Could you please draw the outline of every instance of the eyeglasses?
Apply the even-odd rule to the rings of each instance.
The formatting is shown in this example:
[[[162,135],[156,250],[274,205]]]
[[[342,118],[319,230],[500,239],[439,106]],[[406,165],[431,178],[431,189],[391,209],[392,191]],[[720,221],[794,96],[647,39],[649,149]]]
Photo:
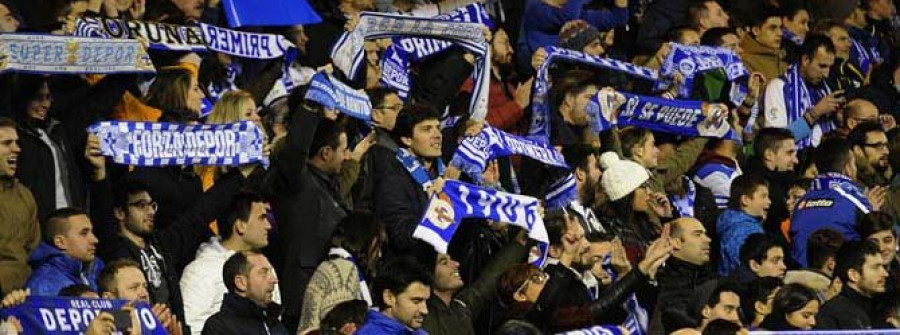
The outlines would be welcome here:
[[[127,204],[129,206],[138,208],[138,209],[146,211],[148,208],[153,210],[155,213],[158,209],[158,204],[155,202],[140,201],[136,202]]]
[[[541,284],[547,281],[550,276],[543,272],[539,272],[531,275],[527,280],[523,282],[521,286],[517,289],[516,293],[521,293],[526,288],[529,283],[533,283],[537,285]]]

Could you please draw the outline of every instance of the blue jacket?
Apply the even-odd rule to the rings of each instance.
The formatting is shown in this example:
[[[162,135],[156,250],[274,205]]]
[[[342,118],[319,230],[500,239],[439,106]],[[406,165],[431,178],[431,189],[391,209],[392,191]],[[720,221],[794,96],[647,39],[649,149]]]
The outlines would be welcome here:
[[[99,274],[103,267],[102,259],[96,258],[92,263],[85,265],[81,262],[66,255],[60,250],[42,241],[31,255],[29,261],[33,271],[26,284],[31,291],[31,295],[40,296],[57,296],[60,290],[69,286],[77,284],[84,284],[90,286],[93,290],[98,290],[97,281]]]
[[[741,265],[740,256],[740,249],[749,235],[756,233],[764,233],[761,220],[757,218],[738,210],[727,209],[719,216],[716,226],[721,245],[721,260],[718,271],[721,276],[728,276]]]
[[[584,20],[595,27],[600,31],[605,31],[613,28],[624,27],[628,21],[628,9],[618,7],[608,10],[591,10],[582,8],[592,0],[570,0],[561,8],[549,5],[540,0],[527,0],[522,17],[528,19],[523,21],[519,38],[517,51],[519,51],[518,59],[521,64],[530,64],[531,55],[540,47],[544,47],[548,45],[558,46],[560,29],[566,22],[578,19]]]
[[[829,228],[840,232],[847,241],[861,239],[855,229],[857,220],[860,216],[871,211],[872,207],[863,192],[862,188],[848,178],[838,175],[829,182],[818,182],[826,178],[821,175],[815,179],[809,192],[798,201],[791,220],[790,234],[792,243],[792,257],[803,267],[807,267],[806,246],[809,236],[818,230],[825,228]]]
[[[413,330],[408,327],[397,320],[386,316],[378,311],[372,310],[368,310],[366,323],[354,334],[359,335],[427,335],[428,333],[423,329]]]

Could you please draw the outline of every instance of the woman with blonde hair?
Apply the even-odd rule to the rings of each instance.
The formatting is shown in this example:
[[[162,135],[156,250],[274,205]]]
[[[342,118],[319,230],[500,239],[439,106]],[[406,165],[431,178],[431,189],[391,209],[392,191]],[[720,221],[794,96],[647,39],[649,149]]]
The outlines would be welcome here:
[[[241,90],[234,90],[224,93],[213,107],[212,112],[206,117],[205,124],[209,125],[222,124],[227,124],[244,121],[252,121],[259,127],[261,132],[265,134],[253,97],[249,92]],[[195,173],[200,176],[204,190],[208,190],[214,183],[217,177],[216,168],[213,166],[207,166],[197,165],[195,168]]]

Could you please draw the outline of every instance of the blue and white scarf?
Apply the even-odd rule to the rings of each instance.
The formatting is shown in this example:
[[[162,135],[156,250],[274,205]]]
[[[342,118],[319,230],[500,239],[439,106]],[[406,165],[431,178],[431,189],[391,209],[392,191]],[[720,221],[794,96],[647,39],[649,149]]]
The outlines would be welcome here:
[[[623,325],[632,334],[639,335],[647,334],[649,326],[649,317],[646,309],[642,307],[637,298],[635,293],[630,294],[623,307],[628,311],[628,315]],[[602,261],[602,267],[611,277],[613,282],[618,281],[618,273],[613,269],[611,261],[611,254],[607,254]],[[595,301],[598,297],[600,292],[598,291],[596,295],[593,296]]]
[[[687,189],[686,193],[680,197],[673,194],[669,194],[669,199],[673,206],[677,211],[680,217],[694,217],[695,211],[696,189],[696,185],[691,179],[686,176],[682,176],[682,181],[685,185]]]
[[[196,26],[185,26],[162,23],[156,23],[117,19],[93,17],[79,17],[76,22],[76,29],[73,36],[102,38],[109,39],[122,39],[133,40],[142,39],[148,42],[150,49],[160,50],[205,52],[207,48],[201,29]]]
[[[336,109],[345,114],[352,117],[365,122],[367,124],[371,124],[371,116],[372,108],[370,100],[366,93],[357,91],[348,86],[332,76],[320,71],[312,79],[308,90],[305,97],[308,100],[314,101],[329,109]]]
[[[560,335],[622,335],[621,330],[615,325],[601,325],[599,326],[595,326],[578,330],[573,330],[558,334]]]
[[[90,125],[88,132],[96,134],[100,140],[101,153],[105,156],[112,157],[115,162],[119,164],[154,167],[176,165],[205,165],[230,166],[258,162],[268,166],[268,158],[262,154],[266,135],[253,122],[247,121],[229,124],[215,125],[195,125],[163,123],[112,121],[105,121]]]
[[[218,27],[200,22],[200,27],[207,45],[210,50],[240,57],[258,59],[272,59],[281,57],[290,49],[295,47],[288,39],[281,35],[245,32],[227,29]]]
[[[365,58],[364,41],[368,39],[390,38],[400,36],[409,36],[435,38],[450,41],[476,55],[477,59],[475,64],[473,96],[469,108],[472,120],[484,120],[487,113],[487,103],[490,75],[490,47],[484,36],[482,24],[475,23],[451,22],[429,18],[419,18],[397,15],[367,12],[363,12],[360,16],[359,23],[354,31],[345,33],[341,36],[333,47],[331,55],[335,67],[351,78],[356,78],[358,73],[362,70]]]
[[[387,86],[396,90],[401,98],[406,98],[412,86],[412,80],[410,76],[410,64],[442,52],[453,46],[451,41],[437,39],[413,37],[394,37],[392,45],[387,48],[381,59],[381,65],[382,73],[381,82]],[[452,22],[480,23],[493,30],[493,23],[487,15],[482,5],[476,3],[459,8],[451,13],[435,16],[434,19]]]
[[[811,183],[810,191],[817,191],[830,189],[836,191],[844,197],[852,202],[863,212],[867,214],[873,210],[872,206],[861,187],[848,177],[842,174],[829,172],[816,176]]]
[[[281,35],[254,33],[226,29],[203,23],[198,26],[187,26],[116,19],[91,17],[79,17],[76,22],[76,29],[73,36],[134,40],[142,39],[148,42],[150,49],[170,51],[184,51],[205,52],[209,50],[240,57],[259,59],[273,59],[283,56],[286,51],[295,47],[291,42]]]
[[[699,101],[684,101],[644,96],[620,92],[608,89],[603,89],[594,96],[586,107],[585,111],[591,118],[593,130],[598,133],[609,129],[614,125],[621,127],[632,126],[649,129],[655,131],[693,137],[699,136],[703,137],[726,138],[739,141],[727,120],[729,110],[725,104],[710,104]]]
[[[857,65],[864,76],[868,75],[870,70],[872,69],[874,59],[878,59],[874,55],[855,39],[851,38],[850,61]],[[879,52],[877,50],[873,52],[876,54]]]
[[[563,60],[621,72],[640,78],[657,81],[658,75],[657,71],[617,60],[587,55],[577,51],[550,46],[544,47],[548,54],[547,57],[537,70],[534,86],[532,92],[532,116],[531,125],[528,135],[530,139],[549,143],[550,123],[549,93],[551,86],[549,75],[550,65],[559,60]]]
[[[490,161],[496,158],[514,155],[523,155],[551,166],[567,170],[570,169],[561,153],[550,147],[544,142],[535,141],[506,133],[490,126],[485,126],[480,133],[475,136],[465,138],[460,144],[451,161],[450,165],[458,168],[476,182],[481,183],[483,172]],[[547,208],[561,208],[566,206],[577,198],[577,192],[574,181],[574,176],[568,172],[552,185],[545,199]]]
[[[791,42],[797,46],[801,46],[804,42],[804,38],[800,37],[801,36],[795,34],[791,31],[789,29],[783,28],[782,31],[783,38]]]
[[[781,77],[784,82],[784,87],[783,92],[788,124],[795,122],[801,122],[803,114],[810,109],[814,107],[817,102],[832,92],[829,86],[823,81],[820,89],[810,90],[800,74],[799,66],[795,64],[788,68],[787,72]],[[811,127],[815,133],[818,129],[822,135],[838,128],[832,118],[821,118]],[[813,136],[797,140],[797,149],[804,149],[819,144],[813,142]]]
[[[81,37],[77,38],[62,36],[22,34],[0,34],[0,72],[12,71],[36,73],[58,73],[62,74],[87,73],[107,74],[116,73],[154,73],[155,69],[148,55],[139,42],[135,41],[111,41],[103,39]]]
[[[90,323],[102,312],[111,312],[121,310],[131,302],[124,300],[81,298],[51,297],[33,296],[28,296],[24,303],[0,309],[0,319],[5,320],[9,317],[13,316],[18,319],[24,329],[24,334],[41,334],[74,335],[84,334]],[[133,325],[141,330],[140,334],[157,335],[163,335],[168,333],[163,325],[154,314],[151,307],[147,302],[138,300],[133,302],[133,307],[138,316],[138,324]]]
[[[423,190],[427,190],[431,185],[433,180],[423,164],[406,148],[399,148],[396,153],[396,158],[413,179],[421,186]],[[434,162],[438,178],[444,175],[445,169],[444,165],[439,157],[434,159]]]
[[[672,43],[670,52],[664,61],[659,72],[660,78],[656,83],[654,90],[664,90],[670,85],[675,73],[679,72],[683,75],[684,81],[678,88],[678,97],[685,99],[690,97],[694,78],[703,72],[719,68],[723,68],[729,81],[733,82],[738,89],[730,98],[731,102],[737,106],[741,105],[746,95],[745,81],[738,80],[738,78],[749,76],[749,72],[735,52],[726,48],[703,46],[689,46]]]
[[[453,180],[447,180],[441,193],[432,196],[419,224],[413,233],[413,237],[420,239],[434,246],[439,253],[446,253],[449,244],[462,219],[468,218],[483,219],[506,223],[526,229],[529,233],[530,238],[542,243],[548,243],[549,239],[542,217],[539,211],[539,200],[533,197],[497,191]]]
[[[329,257],[338,257],[346,260],[352,263],[357,271],[360,293],[363,299],[367,302],[369,306],[372,306],[373,304],[372,296],[367,283],[365,277],[364,269],[360,267],[358,263],[354,257],[346,250],[338,247],[334,247],[329,250]]]

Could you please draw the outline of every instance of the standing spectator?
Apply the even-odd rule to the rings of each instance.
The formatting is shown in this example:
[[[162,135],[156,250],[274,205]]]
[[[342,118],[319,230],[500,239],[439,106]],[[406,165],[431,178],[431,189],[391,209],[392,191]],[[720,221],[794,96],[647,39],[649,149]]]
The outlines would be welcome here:
[[[223,279],[228,290],[224,297],[220,311],[209,318],[203,328],[203,334],[219,334],[250,335],[254,334],[279,335],[289,334],[278,318],[280,306],[272,301],[273,294],[278,281],[275,275],[275,270],[263,254],[252,251],[242,251],[234,254],[226,261],[222,271]]]
[[[883,58],[890,58],[896,51],[895,49],[898,45],[898,34],[892,25],[891,20],[896,14],[896,8],[891,0],[860,0],[860,7],[866,11],[868,25],[865,29],[868,34],[877,42],[877,49]]]
[[[820,174],[813,180],[811,189],[799,202],[793,214],[791,228],[792,253],[794,260],[805,266],[806,262],[806,244],[809,237],[813,232],[823,228],[831,228],[840,232],[846,240],[860,240],[859,236],[854,228],[861,215],[871,212],[874,208],[856,180],[857,170],[855,159],[849,145],[845,140],[838,138],[832,138],[825,141],[816,153],[815,162]],[[876,193],[883,197],[883,189],[876,189]]]
[[[865,187],[870,188],[878,186],[888,186],[892,172],[888,163],[889,150],[887,137],[884,130],[880,124],[876,123],[863,123],[854,128],[849,134],[848,139],[851,145],[855,160],[857,164],[857,180]]]
[[[835,58],[835,47],[827,37],[816,35],[810,35],[801,48],[800,59],[790,67],[787,72],[770,81],[766,89],[763,106],[765,111],[764,126],[790,129],[794,135],[798,149],[818,146],[824,134],[837,128],[832,115],[844,101],[843,92],[837,91],[833,92],[824,80],[828,77]]]
[[[602,174],[599,161],[594,149],[588,145],[572,145],[564,148],[563,153],[566,162],[573,168],[574,166],[575,186],[578,197],[565,208],[572,210],[572,214],[577,216],[580,222],[584,224],[583,227],[586,234],[605,231],[591,208],[595,201],[595,191],[599,186]]]
[[[729,16],[718,2],[714,0],[708,0],[704,1],[697,1],[688,8],[688,18],[691,26],[695,28],[698,31],[699,35],[703,35],[707,30],[714,28],[725,28],[729,27]]]
[[[710,322],[717,320],[725,320],[741,326],[740,314],[739,312],[741,307],[740,296],[740,288],[733,283],[722,280],[710,280],[696,288],[693,293],[687,311],[698,319],[698,324],[697,329],[703,331]]]
[[[584,20],[591,25],[602,31],[625,26],[628,20],[628,0],[614,0],[614,8],[607,10],[583,9],[589,0],[527,0],[524,12],[521,32],[518,43],[518,61],[521,66],[526,66],[534,53],[540,47],[559,44],[558,36],[561,28],[566,22],[578,19]]]
[[[384,175],[378,172],[391,166],[394,159],[394,155],[399,147],[396,141],[392,138],[391,133],[395,126],[400,112],[404,106],[404,102],[396,92],[387,88],[377,88],[367,92],[373,107],[372,112],[372,132],[375,138],[375,143],[370,150],[364,155],[357,184],[353,188],[354,196],[354,209],[375,212],[373,195],[376,176]],[[381,154],[375,153],[383,150]]]
[[[550,277],[544,289],[548,290],[547,308],[556,309],[586,304],[592,300],[591,295],[580,274],[574,267],[582,262],[582,258],[586,255],[589,245],[586,239],[584,230],[578,220],[568,215],[562,217],[548,217],[545,221],[550,241],[549,250],[549,256],[557,262],[547,266],[545,271]]]
[[[688,9],[690,4],[690,0],[671,0],[667,1],[654,1],[648,5],[642,19],[642,23],[638,29],[636,45],[638,54],[651,55],[655,53],[662,48],[668,33],[672,28],[681,25],[688,15]]]
[[[816,326],[816,318],[821,304],[815,292],[806,287],[801,284],[787,284],[781,288],[775,296],[772,305],[771,313],[767,316],[760,326],[760,328],[770,331],[787,331],[810,330]]]
[[[7,118],[0,117],[0,233],[0,238],[3,242],[0,246],[0,275],[0,291],[7,292],[21,288],[25,283],[31,273],[28,263],[29,255],[37,247],[41,237],[37,206],[30,190],[18,181],[15,176],[18,165],[18,156],[21,150],[18,144],[18,137],[15,122]]]
[[[744,53],[740,55],[744,63],[749,71],[762,73],[768,82],[784,74],[788,67],[787,54],[782,47],[782,21],[781,16],[776,9],[769,7],[763,7],[759,13],[752,14],[752,20],[748,22],[749,33],[743,37],[740,45]]]
[[[63,208],[52,212],[43,225],[43,238],[41,243],[30,256],[29,262],[32,267],[33,271],[26,284],[32,295],[39,296],[56,296],[60,290],[74,284],[86,284],[96,291],[98,276],[103,267],[103,261],[95,256],[98,241],[92,230],[91,221],[83,211],[73,208]]]
[[[433,280],[426,269],[419,264],[412,258],[403,256],[387,262],[381,270],[374,284],[373,297],[375,304],[380,309],[368,311],[366,323],[355,334],[360,335],[391,334],[411,335],[416,334],[426,334],[421,328],[428,313],[427,301],[430,297],[430,293]]]
[[[848,242],[843,245],[837,255],[836,275],[844,284],[840,294],[823,305],[816,317],[817,329],[829,330],[881,328],[886,321],[876,311],[873,299],[878,295],[885,292],[885,283],[889,275],[885,269],[886,261],[882,258],[879,248],[875,243],[868,241],[861,242]]]
[[[746,288],[741,296],[742,310],[745,323],[751,330],[756,330],[767,316],[771,313],[773,300],[778,291],[783,285],[782,281],[778,278],[772,277],[759,277],[746,285]]]
[[[191,328],[191,332],[196,335],[200,334],[207,319],[218,311],[227,288],[219,276],[211,276],[210,273],[219,273],[230,256],[237,252],[259,250],[268,245],[268,235],[272,227],[267,218],[268,204],[262,197],[254,193],[242,192],[234,197],[227,208],[217,221],[220,235],[211,239],[200,246],[194,259],[184,270],[180,280],[180,288],[183,295],[185,323]],[[273,292],[273,302],[280,303],[281,297],[277,284]]]
[[[721,246],[721,262],[718,270],[720,275],[727,276],[741,266],[739,251],[749,235],[764,232],[762,222],[765,218],[771,202],[769,197],[768,184],[761,176],[751,174],[738,177],[734,182],[731,189],[731,196],[729,202],[729,209],[725,210],[719,217],[716,228]]]
[[[795,62],[798,56],[800,48],[810,30],[810,15],[808,11],[797,2],[788,1],[780,8],[782,24],[782,40],[781,44],[783,49],[787,52],[789,62]]]
[[[20,20],[11,3],[7,1],[2,1],[4,2],[0,2],[0,32],[5,33],[12,33],[16,32],[19,28],[21,24]]]
[[[559,33],[560,47],[581,52],[587,55],[598,57],[603,56],[606,52],[605,48],[601,39],[601,35],[599,31],[584,20],[570,21],[563,25]]]
[[[784,249],[777,242],[774,238],[762,233],[756,233],[748,236],[740,249],[740,258],[741,264],[739,268],[732,274],[731,279],[741,284],[747,284],[759,278],[769,277],[783,279],[785,275],[787,268],[784,261],[785,257]]]

